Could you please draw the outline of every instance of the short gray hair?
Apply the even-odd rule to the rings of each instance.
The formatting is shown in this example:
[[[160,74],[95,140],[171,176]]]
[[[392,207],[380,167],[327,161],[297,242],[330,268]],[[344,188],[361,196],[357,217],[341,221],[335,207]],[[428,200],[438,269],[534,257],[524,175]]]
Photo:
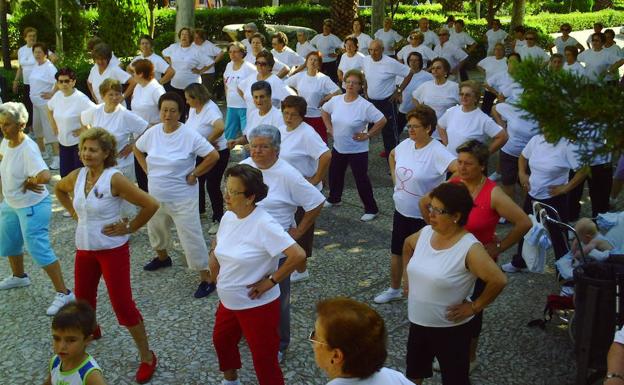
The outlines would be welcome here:
[[[9,116],[15,123],[20,124],[27,124],[28,120],[28,113],[26,108],[23,103],[13,102],[7,102],[0,105],[0,115]]]
[[[249,22],[243,26],[243,29],[247,29],[254,30],[256,33],[258,30],[258,29],[257,25],[253,22]]]
[[[262,124],[254,128],[253,128],[247,136],[250,144],[254,138],[268,138],[271,140],[271,144],[279,153],[281,141],[281,134],[278,128],[274,126],[265,124]]]

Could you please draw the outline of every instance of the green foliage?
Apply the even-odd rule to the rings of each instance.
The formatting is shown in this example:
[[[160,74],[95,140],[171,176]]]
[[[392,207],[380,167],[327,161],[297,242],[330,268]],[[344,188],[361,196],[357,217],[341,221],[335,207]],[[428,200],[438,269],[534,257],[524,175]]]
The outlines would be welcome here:
[[[81,52],[69,55],[61,56],[59,61],[54,65],[58,68],[68,67],[75,71],[76,75],[76,88],[88,95],[87,79],[90,71],[93,65],[90,55],[87,54],[86,50],[82,50]]]
[[[137,42],[140,36],[148,32],[148,12],[146,2],[141,0],[99,0],[99,23],[98,36],[110,45],[113,51],[119,56],[128,56],[132,55],[136,52]]]
[[[537,63],[530,61],[523,61],[514,72],[514,78],[525,88],[518,105],[539,123],[541,129],[547,139],[552,142],[564,138],[580,143],[582,160],[586,163],[593,157],[624,150],[624,116],[621,112],[621,105],[615,101],[624,99],[624,88],[606,85],[603,81],[599,84],[591,84],[567,71],[553,72]],[[597,143],[598,147],[594,148],[593,143]]]
[[[594,4],[594,0],[573,0],[572,3],[572,9],[577,10],[583,12],[590,12],[593,8]]]
[[[542,4],[540,11],[544,12],[560,14],[568,13],[570,9],[569,4],[569,3],[561,1],[547,1]]]
[[[560,25],[566,22],[570,23],[574,30],[591,29],[596,21],[600,21],[606,26],[618,26],[624,24],[624,12],[612,10],[604,10],[596,12],[589,12],[585,13],[575,12],[567,14],[543,14],[535,16],[525,16],[525,25],[541,31],[544,33],[554,33],[559,31]]]

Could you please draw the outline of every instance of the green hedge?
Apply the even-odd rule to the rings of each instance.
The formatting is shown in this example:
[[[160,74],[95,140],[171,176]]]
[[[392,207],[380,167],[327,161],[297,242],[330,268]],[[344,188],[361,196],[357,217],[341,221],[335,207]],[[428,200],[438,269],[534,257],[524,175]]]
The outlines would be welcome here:
[[[525,23],[526,25],[539,30],[545,33],[554,33],[559,31],[560,25],[566,22],[571,24],[573,30],[592,29],[594,23],[600,21],[607,27],[614,27],[624,24],[624,12],[609,9],[596,12],[586,12],[588,13],[575,12],[567,14],[549,14],[547,13],[535,16],[529,16],[525,17]]]

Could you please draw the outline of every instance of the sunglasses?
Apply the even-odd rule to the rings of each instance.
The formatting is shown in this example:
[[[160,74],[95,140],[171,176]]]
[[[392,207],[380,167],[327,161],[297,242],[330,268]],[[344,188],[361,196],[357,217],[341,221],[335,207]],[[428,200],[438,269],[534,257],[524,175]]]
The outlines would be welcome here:
[[[71,83],[72,79],[64,79],[62,80],[57,80],[58,83],[63,84],[67,84]]]
[[[266,62],[260,62],[256,61],[255,64],[257,66],[266,66],[269,64]]]

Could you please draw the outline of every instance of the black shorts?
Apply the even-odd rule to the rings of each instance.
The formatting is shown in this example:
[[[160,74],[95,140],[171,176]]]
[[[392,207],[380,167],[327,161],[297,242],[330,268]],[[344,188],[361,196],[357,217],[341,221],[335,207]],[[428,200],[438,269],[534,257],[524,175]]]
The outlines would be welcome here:
[[[472,338],[478,338],[482,330],[483,316],[483,309],[481,312],[477,313],[469,323],[472,325]],[[473,302],[482,294],[485,288],[485,282],[478,278],[477,278],[471,298]]]
[[[427,224],[422,218],[413,218],[404,216],[395,210],[393,217],[393,224],[391,242],[391,253],[400,256],[402,255],[404,240],[409,236],[417,232]]]
[[[462,385],[470,385],[469,376],[469,354],[472,332],[470,322],[458,326],[450,327],[426,327],[410,323],[407,347],[406,366],[406,376],[411,379],[422,378],[428,378],[432,376],[432,361],[436,356],[440,365],[443,384]]]
[[[519,158],[508,154],[503,151],[499,151],[499,160],[501,179],[501,183],[506,186],[515,185],[518,181],[518,162]]]

